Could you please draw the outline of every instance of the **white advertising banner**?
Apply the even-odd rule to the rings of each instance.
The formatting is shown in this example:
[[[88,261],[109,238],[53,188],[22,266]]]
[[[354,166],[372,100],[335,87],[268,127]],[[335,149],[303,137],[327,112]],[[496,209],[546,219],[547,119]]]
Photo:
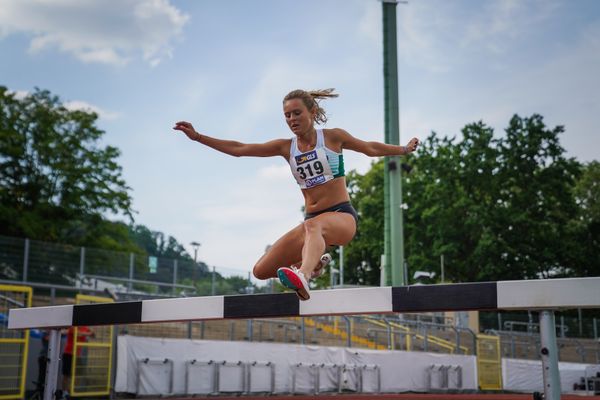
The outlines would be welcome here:
[[[504,358],[502,361],[503,384],[504,390],[524,392],[532,392],[534,391],[543,392],[543,384],[542,365],[541,361],[518,359],[512,359]],[[563,362],[559,362],[559,370],[561,386],[561,391],[564,393],[572,392],[575,383],[579,383],[581,378],[584,377],[586,368],[593,366],[589,364]]]
[[[357,391],[359,384],[355,366],[378,365],[380,372],[381,392],[425,391],[429,385],[437,389],[440,379],[434,372],[428,380],[428,369],[433,366],[450,366],[454,368],[448,377],[448,388],[456,388],[460,384],[464,390],[477,390],[476,361],[475,356],[439,354],[419,352],[390,351],[254,342],[241,342],[151,338],[128,336],[119,336],[117,346],[117,363],[115,391],[142,394],[183,394],[190,393],[212,393],[214,378],[209,361],[227,363],[219,368],[218,392],[240,392],[244,390],[244,375],[237,363],[257,363],[251,370],[250,387],[252,391],[270,392],[271,369],[263,365],[270,361],[274,366],[274,393],[291,393],[293,384],[296,393],[312,393],[315,386],[316,371],[318,371],[319,391],[337,391],[337,369],[329,367],[343,365],[341,376],[341,385],[344,390]],[[364,393],[377,391],[377,375],[374,369],[362,369]],[[318,368],[314,366],[323,364],[324,368]],[[185,377],[189,368],[189,378]],[[192,359],[197,361],[190,366]],[[456,373],[460,370],[460,379]],[[303,367],[296,367],[301,362]]]

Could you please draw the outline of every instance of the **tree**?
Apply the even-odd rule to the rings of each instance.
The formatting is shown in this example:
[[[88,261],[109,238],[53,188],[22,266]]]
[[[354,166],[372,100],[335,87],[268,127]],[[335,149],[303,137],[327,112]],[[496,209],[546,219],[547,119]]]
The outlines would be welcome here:
[[[356,209],[359,216],[359,228],[353,241],[348,245],[344,247],[344,277],[345,283],[365,284],[375,285],[379,284],[381,254],[383,254],[384,221],[383,198],[383,174],[384,168],[383,159],[371,164],[371,169],[363,175],[351,170],[347,177],[347,182],[352,204]],[[329,275],[322,279],[329,283]]]
[[[122,168],[117,162],[120,152],[116,147],[102,146],[99,142],[104,132],[95,126],[98,115],[92,112],[66,110],[59,98],[47,91],[38,89],[22,98],[4,87],[0,87],[0,234],[23,236],[44,240],[62,240],[77,244],[95,244],[103,213],[110,212],[132,218],[131,199],[127,186],[121,175]],[[119,230],[117,243],[124,237]]]
[[[215,282],[215,294],[220,295],[227,295],[247,293],[249,286],[252,293],[268,292],[268,288],[259,288],[255,285],[250,283],[247,279],[240,276],[223,277],[220,273],[216,273]],[[196,293],[201,296],[207,296],[212,295],[212,280],[210,275],[203,279],[194,281],[190,279],[185,281],[184,284],[194,285],[196,288]]]
[[[481,267],[491,263],[486,257],[494,243],[489,220],[489,211],[493,206],[496,188],[494,182],[494,175],[498,170],[497,152],[497,140],[493,138],[493,130],[481,122],[466,125],[462,132],[463,140],[457,143],[456,138],[440,138],[434,133],[427,138],[412,161],[413,169],[410,176],[404,176],[405,228],[405,251],[410,271],[420,270],[437,272],[439,277],[439,258],[443,254],[450,267],[446,275],[449,280],[462,281],[476,281]]]
[[[209,273],[208,266],[203,262],[199,261],[195,264],[193,259],[184,247],[173,236],[167,236],[163,233],[159,231],[154,231],[143,225],[132,225],[129,226],[129,233],[132,239],[143,252],[145,256],[150,256],[159,258],[159,260],[166,259],[174,259],[178,260],[178,279],[183,280],[188,279],[195,281],[209,278]],[[143,265],[142,269],[146,269]]]
[[[129,232],[136,244],[147,252],[151,256],[186,260],[193,261],[193,259],[184,247],[172,236],[167,236],[163,233],[159,231],[154,231],[145,226],[140,224],[136,225],[129,225]]]
[[[575,193],[576,201],[579,206],[580,212],[580,220],[585,223],[600,223],[600,162],[596,161],[592,161],[582,167],[582,172],[575,186]]]
[[[539,115],[523,118],[515,115],[508,124],[505,137],[495,138],[493,129],[480,122],[466,125],[462,131],[462,139],[441,137],[434,133],[424,140],[416,154],[407,159],[413,172],[403,174],[403,184],[405,252],[410,274],[416,270],[439,272],[439,257],[444,254],[447,280],[456,282],[582,275],[593,275],[599,272],[597,257],[599,240],[597,224],[598,196],[598,165],[590,164],[581,176],[581,166],[576,160],[566,157],[559,140],[563,127],[547,128]],[[379,259],[383,251],[383,164],[380,160],[364,175],[350,173],[347,178],[352,200],[360,215],[359,233],[346,250],[347,267],[345,273],[347,282],[377,285],[379,281]]]
[[[574,268],[578,275],[583,276],[598,276],[600,273],[600,244],[600,162],[594,161],[582,167],[582,172],[575,186],[574,190],[576,201],[579,207],[579,212],[578,217],[570,221],[569,227],[576,237],[575,244],[569,251],[569,255],[574,258],[573,262]]]
[[[505,138],[497,139],[493,138],[493,130],[481,122],[467,125],[462,131],[463,137],[461,142],[446,139],[441,142],[431,141],[431,145],[422,148],[416,160],[415,186],[407,185],[412,197],[408,210],[409,263],[422,269],[436,270],[438,256],[443,253],[448,262],[447,275],[453,281],[472,281],[535,278],[569,274],[573,264],[568,251],[575,239],[569,231],[569,221],[577,215],[577,208],[572,195],[572,189],[580,167],[575,160],[566,158],[558,137],[565,129],[560,126],[548,130],[539,114],[524,119],[516,115],[510,121]]]
[[[509,278],[531,278],[572,275],[575,264],[570,251],[577,246],[570,223],[579,213],[573,192],[581,167],[579,163],[573,159],[565,157],[565,150],[560,146],[559,137],[565,130],[561,125],[550,130],[546,127],[541,116],[536,114],[528,118],[522,118],[516,115],[512,118],[506,131],[506,138],[502,141],[500,165],[501,169],[498,174],[500,191],[497,210],[496,237],[502,247],[495,273],[491,276],[498,279]]]

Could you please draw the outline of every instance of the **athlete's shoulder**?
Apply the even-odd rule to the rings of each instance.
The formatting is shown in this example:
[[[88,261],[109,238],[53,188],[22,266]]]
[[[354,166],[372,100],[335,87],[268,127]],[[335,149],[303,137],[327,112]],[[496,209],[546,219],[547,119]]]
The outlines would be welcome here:
[[[291,143],[292,139],[290,138],[277,138],[279,139],[274,139],[268,142],[266,142],[272,146],[275,146],[281,148],[289,147]]]
[[[339,144],[345,143],[347,141],[352,137],[345,129],[339,128],[330,128],[328,129],[323,129],[323,133],[326,138],[327,142]]]
[[[325,135],[326,134],[331,134],[333,135],[347,133],[347,131],[341,128],[324,128],[322,129]]]
[[[348,135],[350,134],[345,130],[341,128],[326,128],[328,129],[323,129],[323,134],[331,138],[338,139],[342,139]]]
[[[280,139],[280,146],[285,149],[289,150],[293,142],[293,139],[295,138],[283,138],[285,139]]]
[[[290,157],[290,150],[292,142],[292,138],[281,138],[273,140],[273,143],[276,143],[276,145],[280,152],[280,155],[286,159]]]
[[[280,138],[278,139],[274,139],[273,142],[278,144],[282,145],[289,144],[287,145],[291,144],[292,138]]]

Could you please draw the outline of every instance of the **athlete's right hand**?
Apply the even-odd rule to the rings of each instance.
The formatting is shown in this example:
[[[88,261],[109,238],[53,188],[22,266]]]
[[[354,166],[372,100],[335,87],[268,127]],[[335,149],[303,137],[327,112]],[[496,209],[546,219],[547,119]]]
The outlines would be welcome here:
[[[195,141],[199,141],[201,137],[201,135],[197,132],[196,132],[192,124],[188,122],[184,121],[178,121],[173,128],[174,130],[178,130],[183,132],[190,139]]]

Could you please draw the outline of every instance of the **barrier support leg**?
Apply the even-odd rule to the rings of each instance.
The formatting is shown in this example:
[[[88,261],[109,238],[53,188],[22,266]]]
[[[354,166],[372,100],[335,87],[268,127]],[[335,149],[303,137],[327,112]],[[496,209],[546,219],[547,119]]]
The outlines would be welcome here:
[[[556,332],[554,311],[550,310],[543,310],[539,312],[540,326],[541,350],[544,390],[545,400],[560,400],[561,396],[560,378],[558,364],[558,349],[556,339]]]
[[[57,386],[59,371],[61,339],[60,330],[56,329],[52,329],[49,334],[47,362],[43,400],[54,400]]]

